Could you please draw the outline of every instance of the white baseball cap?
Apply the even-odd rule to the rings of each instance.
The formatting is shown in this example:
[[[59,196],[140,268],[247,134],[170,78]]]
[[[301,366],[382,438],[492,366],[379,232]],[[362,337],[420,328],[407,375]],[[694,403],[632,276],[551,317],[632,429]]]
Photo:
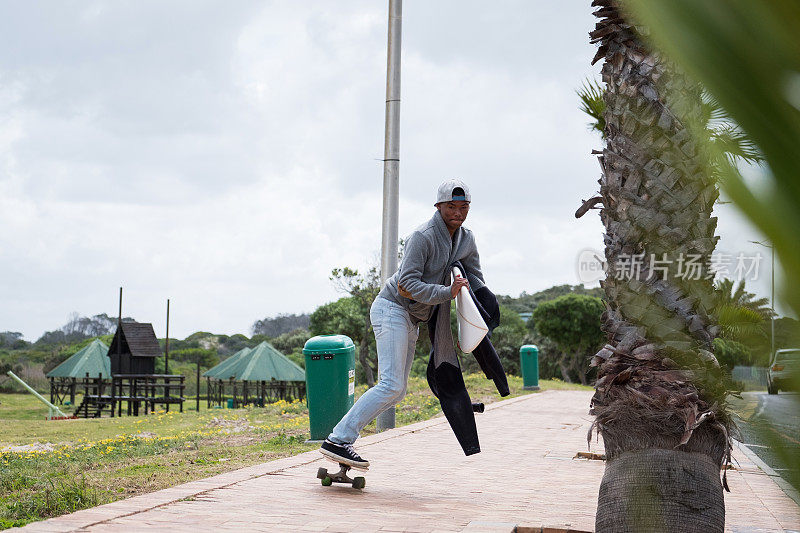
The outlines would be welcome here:
[[[471,196],[468,186],[462,181],[458,179],[447,179],[438,188],[436,204],[444,202],[457,201],[462,201],[471,202]],[[458,189],[462,189],[454,194],[454,190]]]

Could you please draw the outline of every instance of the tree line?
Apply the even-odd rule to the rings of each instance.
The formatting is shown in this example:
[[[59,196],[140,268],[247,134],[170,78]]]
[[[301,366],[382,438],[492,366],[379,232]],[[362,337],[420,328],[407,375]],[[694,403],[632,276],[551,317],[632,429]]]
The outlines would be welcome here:
[[[256,320],[251,327],[252,337],[241,334],[227,335],[198,331],[183,339],[170,338],[170,371],[188,371],[199,362],[202,368],[209,368],[244,348],[251,348],[266,340],[300,366],[304,367],[303,344],[313,335],[339,333],[351,337],[356,345],[357,379],[372,386],[377,378],[377,355],[368,311],[379,290],[379,277],[375,266],[362,272],[349,266],[332,269],[330,281],[344,295],[337,300],[320,306],[312,314],[281,314]],[[502,322],[493,334],[492,340],[507,373],[520,374],[519,349],[524,344],[535,344],[539,349],[540,378],[588,384],[595,379],[596,373],[589,363],[591,356],[606,343],[600,328],[601,318],[605,307],[603,289],[563,284],[532,293],[523,292],[518,296],[498,295]],[[715,307],[722,333],[714,340],[715,354],[721,364],[731,370],[734,366],[767,366],[770,358],[770,320],[772,313],[767,300],[746,291],[744,283],[723,279],[715,284]],[[97,337],[110,344],[118,320],[105,314],[86,317],[72,312],[66,324],[55,330],[46,332],[34,342],[26,342],[20,332],[0,331],[0,371],[22,372],[33,366],[42,370],[32,374],[41,377]],[[799,322],[783,316],[775,320],[775,348],[800,346]],[[422,323],[411,374],[424,377],[430,349],[427,327]],[[477,363],[470,355],[461,353],[462,365],[467,372],[480,372]],[[164,371],[164,360],[157,361],[157,371]],[[451,313],[452,328],[456,329],[456,313]],[[165,339],[159,339],[163,351],[166,347]],[[130,316],[123,321],[135,321]]]
[[[601,329],[601,320],[606,307],[603,289],[564,284],[530,294],[523,292],[517,297],[500,295],[501,324],[494,332],[492,341],[508,374],[519,374],[519,348],[525,344],[535,344],[539,349],[540,378],[545,379],[557,378],[570,382],[590,383],[596,378],[596,373],[589,360],[608,341]],[[721,328],[720,334],[714,341],[715,352],[721,364],[730,371],[734,366],[767,366],[770,359],[770,320],[773,314],[767,300],[745,290],[745,282],[720,279],[714,284],[714,310]],[[321,306],[310,315],[310,334],[342,333],[352,338],[356,346],[358,378],[373,386],[377,373],[377,355],[369,317],[369,309],[380,288],[377,269],[373,267],[363,272],[350,267],[334,268],[329,279],[344,296]],[[775,320],[775,348],[800,346],[800,322],[784,316]],[[430,349],[426,325],[422,322],[412,369],[412,375],[424,376]],[[469,372],[480,371],[472,356],[461,353],[462,366]],[[455,313],[451,313],[452,328],[456,329]]]

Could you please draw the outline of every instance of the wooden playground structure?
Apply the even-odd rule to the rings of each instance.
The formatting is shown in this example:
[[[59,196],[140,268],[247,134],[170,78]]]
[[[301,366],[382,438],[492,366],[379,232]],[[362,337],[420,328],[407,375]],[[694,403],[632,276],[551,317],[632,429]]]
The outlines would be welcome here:
[[[111,417],[122,416],[123,411],[129,416],[137,416],[141,413],[146,415],[157,410],[157,406],[168,412],[171,405],[178,405],[179,411],[183,412],[185,384],[185,375],[153,374],[115,374],[109,379],[87,376],[76,384],[83,389],[83,398],[75,412],[76,416],[84,418],[96,418],[108,413]]]
[[[66,405],[67,398],[70,405],[76,405],[76,396],[82,391],[82,398],[74,413],[76,417],[97,418],[105,414],[113,416],[148,414],[160,408],[167,411],[175,404],[182,413],[186,385],[184,376],[155,372],[155,362],[162,354],[151,323],[120,322],[111,344],[107,346],[96,339],[47,374],[50,381],[50,403]]]

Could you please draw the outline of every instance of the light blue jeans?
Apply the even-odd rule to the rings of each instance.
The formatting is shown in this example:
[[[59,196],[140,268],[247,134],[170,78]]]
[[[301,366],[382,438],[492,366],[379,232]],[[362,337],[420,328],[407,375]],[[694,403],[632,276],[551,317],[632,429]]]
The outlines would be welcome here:
[[[342,419],[334,428],[328,439],[338,444],[353,443],[358,438],[360,430],[385,410],[397,404],[405,396],[415,351],[415,347],[419,332],[418,326],[413,323],[407,311],[401,305],[381,297],[377,297],[370,308],[370,318],[376,339],[379,375],[379,382],[364,393]]]

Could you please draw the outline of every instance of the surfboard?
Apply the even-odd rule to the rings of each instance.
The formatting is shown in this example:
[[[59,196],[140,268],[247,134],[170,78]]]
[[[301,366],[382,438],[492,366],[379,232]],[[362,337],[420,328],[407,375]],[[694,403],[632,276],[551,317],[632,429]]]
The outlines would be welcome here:
[[[456,305],[458,328],[458,341],[459,349],[466,353],[472,352],[484,338],[488,332],[488,328],[478,309],[469,293],[469,289],[463,286],[456,296]],[[458,267],[454,267],[451,276],[451,281],[457,276],[464,277]]]

